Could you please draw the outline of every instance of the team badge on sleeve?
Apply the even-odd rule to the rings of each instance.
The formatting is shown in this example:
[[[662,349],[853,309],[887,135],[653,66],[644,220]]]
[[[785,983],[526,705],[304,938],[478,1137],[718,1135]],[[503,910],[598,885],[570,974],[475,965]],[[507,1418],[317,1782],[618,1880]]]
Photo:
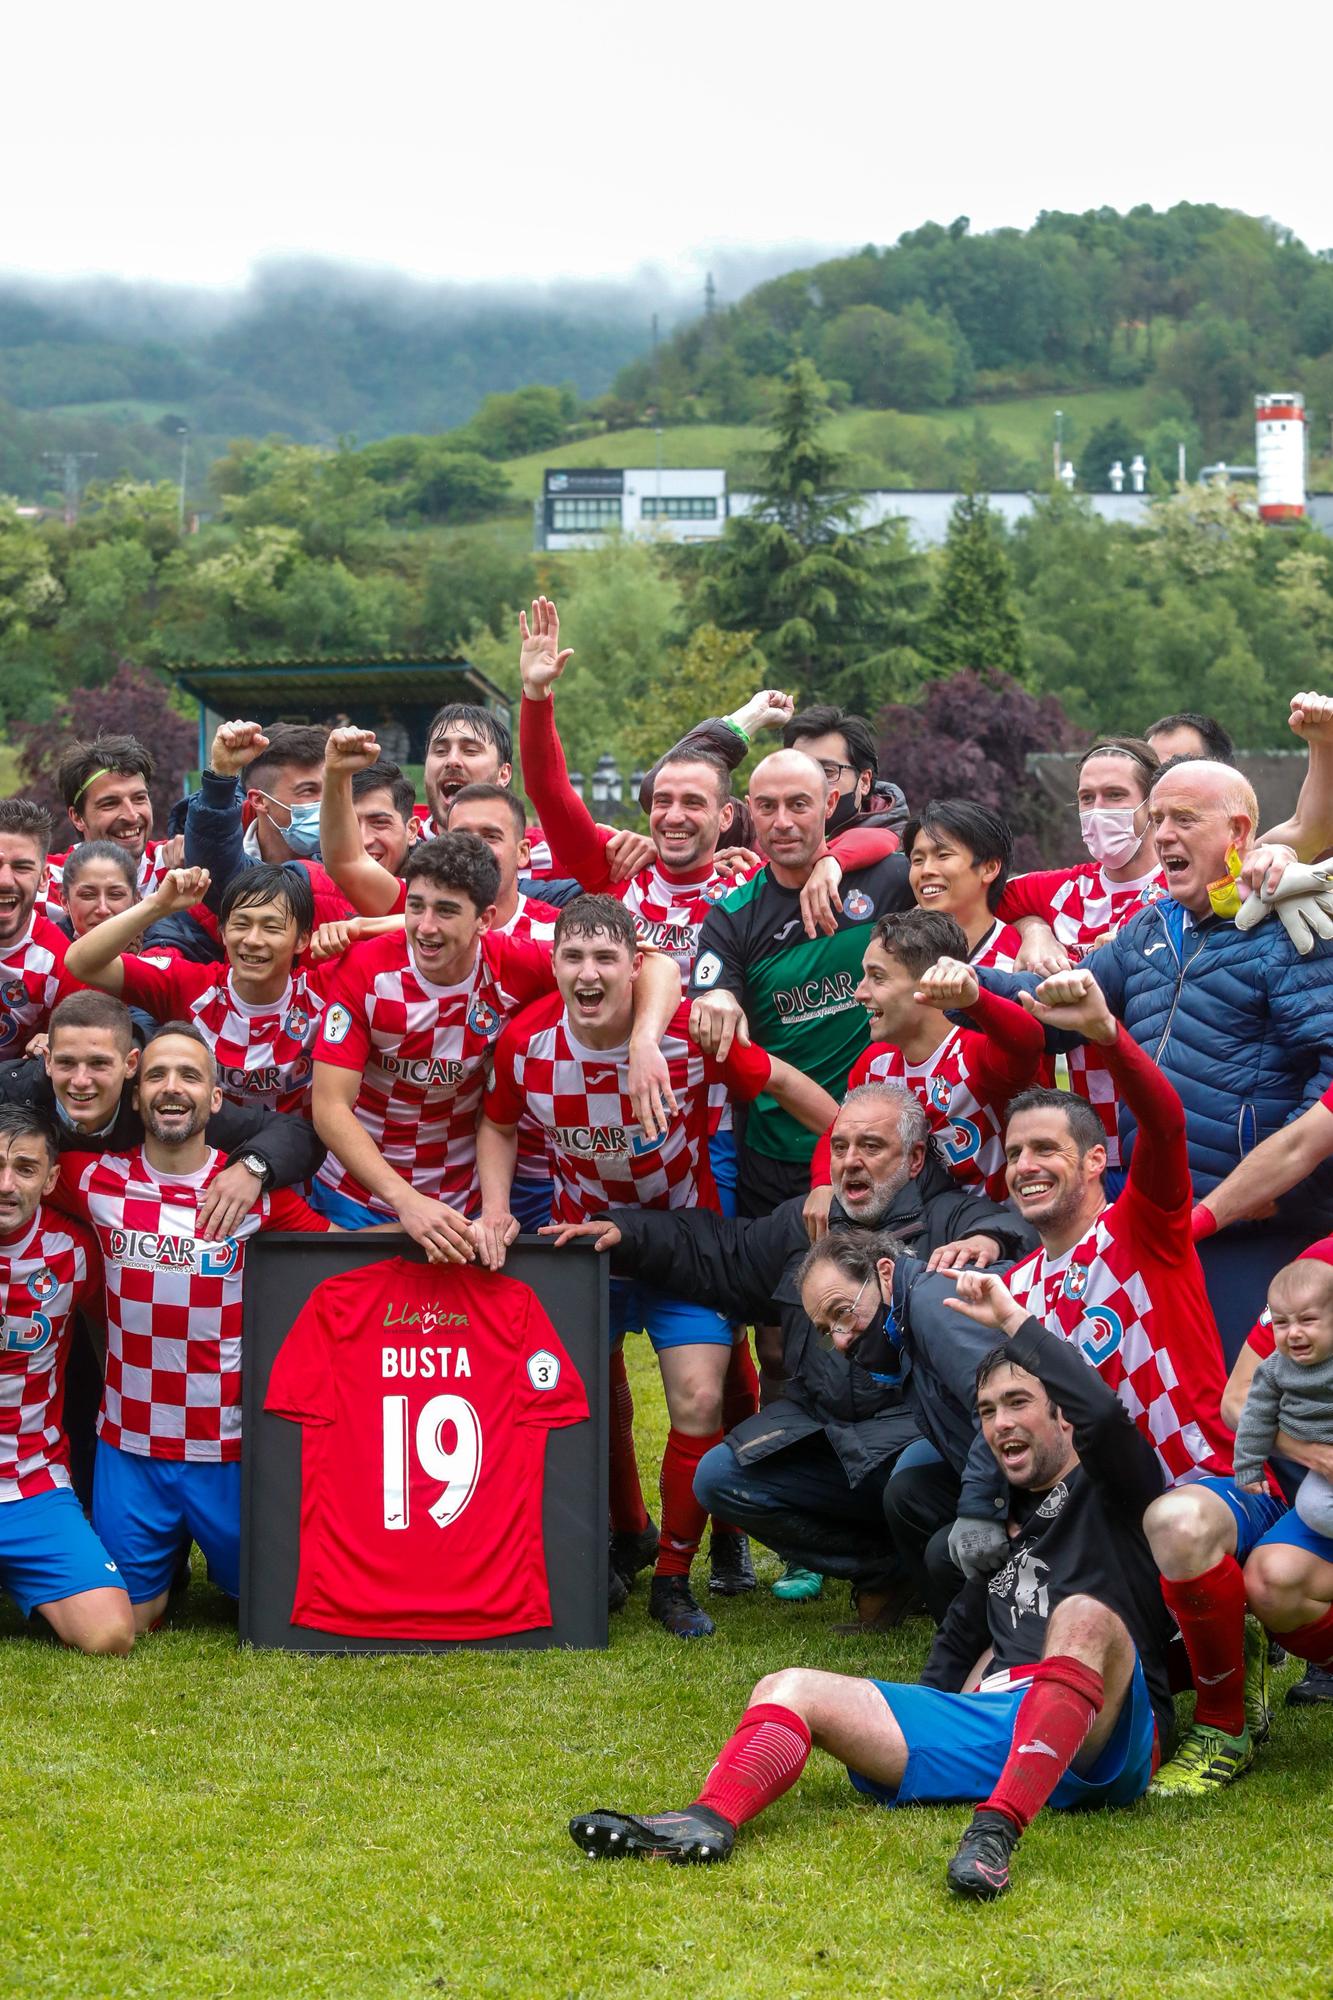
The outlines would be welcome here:
[[[702,954],[696,964],[694,971],[694,985],[699,988],[708,988],[715,984],[723,970],[722,962],[716,954],[710,951]]]
[[[874,904],[871,897],[859,889],[852,889],[843,899],[843,909],[846,916],[854,922],[864,921],[873,914]]]
[[[558,1385],[562,1367],[557,1356],[548,1350],[540,1348],[528,1358],[526,1365],[528,1377],[534,1389],[544,1392],[552,1390]]]
[[[351,1029],[352,1019],[347,1009],[340,1004],[336,1003],[328,1008],[324,1017],[323,1026],[324,1040],[335,1046],[339,1045],[345,1040]]]

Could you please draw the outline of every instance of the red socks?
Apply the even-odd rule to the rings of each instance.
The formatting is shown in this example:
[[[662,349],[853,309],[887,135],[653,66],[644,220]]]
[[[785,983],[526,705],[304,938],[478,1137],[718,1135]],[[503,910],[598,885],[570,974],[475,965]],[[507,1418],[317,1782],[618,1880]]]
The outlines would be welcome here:
[[[1022,1833],[1049,1798],[1080,1749],[1103,1706],[1105,1693],[1102,1675],[1071,1656],[1054,1656],[1039,1662],[1017,1712],[1010,1751],[996,1787],[982,1809],[1003,1812]]]
[[[721,1430],[704,1438],[684,1434],[672,1426],[662,1460],[660,1544],[655,1574],[687,1576],[707,1519],[706,1512],[693,1495],[694,1474],[703,1455],[722,1440]]]
[[[609,1366],[610,1456],[609,1491],[611,1528],[618,1533],[639,1534],[647,1527],[648,1516],[642,1492],[635,1449],[633,1428],[634,1406],[622,1348],[612,1349]]]
[[[722,1421],[724,1433],[729,1433],[741,1423],[756,1412],[759,1406],[759,1379],[753,1363],[748,1333],[733,1344],[723,1388]]]
[[[1323,1668],[1333,1669],[1333,1605],[1318,1620],[1290,1631],[1275,1633],[1276,1639],[1288,1652],[1299,1658]]]
[[[736,1827],[752,1819],[789,1790],[801,1775],[811,1747],[810,1731],[800,1716],[779,1704],[763,1703],[751,1706],[720,1753],[695,1804],[718,1813]]]
[[[1162,1595],[1180,1630],[1190,1663],[1196,1690],[1195,1720],[1237,1736],[1245,1726],[1244,1695],[1244,1624],[1246,1604],[1242,1571],[1233,1557],[1227,1554],[1211,1569],[1198,1576],[1181,1580],[1162,1579]]]

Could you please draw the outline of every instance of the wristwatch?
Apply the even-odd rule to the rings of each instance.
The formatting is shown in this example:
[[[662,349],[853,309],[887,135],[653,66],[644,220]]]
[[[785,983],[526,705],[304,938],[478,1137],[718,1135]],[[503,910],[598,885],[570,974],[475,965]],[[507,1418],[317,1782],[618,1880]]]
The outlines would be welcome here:
[[[261,1188],[265,1187],[272,1178],[272,1170],[269,1163],[254,1153],[247,1153],[239,1156],[236,1162],[261,1181]]]

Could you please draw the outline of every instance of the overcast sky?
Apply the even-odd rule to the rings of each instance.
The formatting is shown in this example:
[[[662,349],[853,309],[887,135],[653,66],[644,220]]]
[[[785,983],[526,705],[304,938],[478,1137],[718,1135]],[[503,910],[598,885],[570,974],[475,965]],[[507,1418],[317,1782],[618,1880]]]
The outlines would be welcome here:
[[[50,275],[93,273],[234,287],[264,258],[301,252],[454,280],[624,276],[654,266],[685,284],[731,247],[852,247],[966,213],[975,228],[1029,224],[1040,209],[1208,200],[1275,217],[1315,249],[1333,245],[1333,188],[1324,100],[1333,35],[1326,0],[1238,18],[1196,0],[1122,0],[1115,6],[971,4],[790,5],[784,0],[682,0],[650,6],[460,0],[434,7],[387,0],[357,7],[246,0],[217,5],[68,3],[5,10],[4,199],[0,268]]]

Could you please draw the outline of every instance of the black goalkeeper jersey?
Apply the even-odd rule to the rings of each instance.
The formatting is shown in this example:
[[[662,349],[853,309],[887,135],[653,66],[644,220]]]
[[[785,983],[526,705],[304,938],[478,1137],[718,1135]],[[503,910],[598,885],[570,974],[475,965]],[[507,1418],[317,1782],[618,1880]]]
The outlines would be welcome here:
[[[753,1041],[803,1072],[841,1100],[851,1068],[869,1042],[868,1016],[854,997],[872,921],[883,913],[914,909],[907,858],[896,853],[868,867],[847,872],[839,886],[843,906],[834,935],[805,936],[799,892],[776,883],[768,866],[724,896],[703,920],[690,990],[692,998],[722,989],[734,995],[745,1012]],[[744,1144],[755,1152],[797,1164],[809,1163],[817,1139],[764,1094],[748,1107]]]
[[[922,1679],[925,1685],[957,1690],[989,1644],[994,1650],[994,1669],[1031,1665],[1043,1657],[1048,1619],[1060,1601],[1075,1595],[1090,1595],[1119,1615],[1137,1647],[1165,1752],[1174,1732],[1174,1712],[1164,1659],[1173,1628],[1162,1598],[1158,1570],[1141,1526],[1145,1509],[1164,1489],[1159,1459],[1121,1403],[1079,1351],[1030,1317],[1007,1344],[1014,1363],[1038,1377],[1072,1426],[1080,1463],[1046,1493],[1013,1489],[1009,1520],[1016,1529],[1006,1564],[992,1577],[970,1580],[955,1599],[936,1637]]]

